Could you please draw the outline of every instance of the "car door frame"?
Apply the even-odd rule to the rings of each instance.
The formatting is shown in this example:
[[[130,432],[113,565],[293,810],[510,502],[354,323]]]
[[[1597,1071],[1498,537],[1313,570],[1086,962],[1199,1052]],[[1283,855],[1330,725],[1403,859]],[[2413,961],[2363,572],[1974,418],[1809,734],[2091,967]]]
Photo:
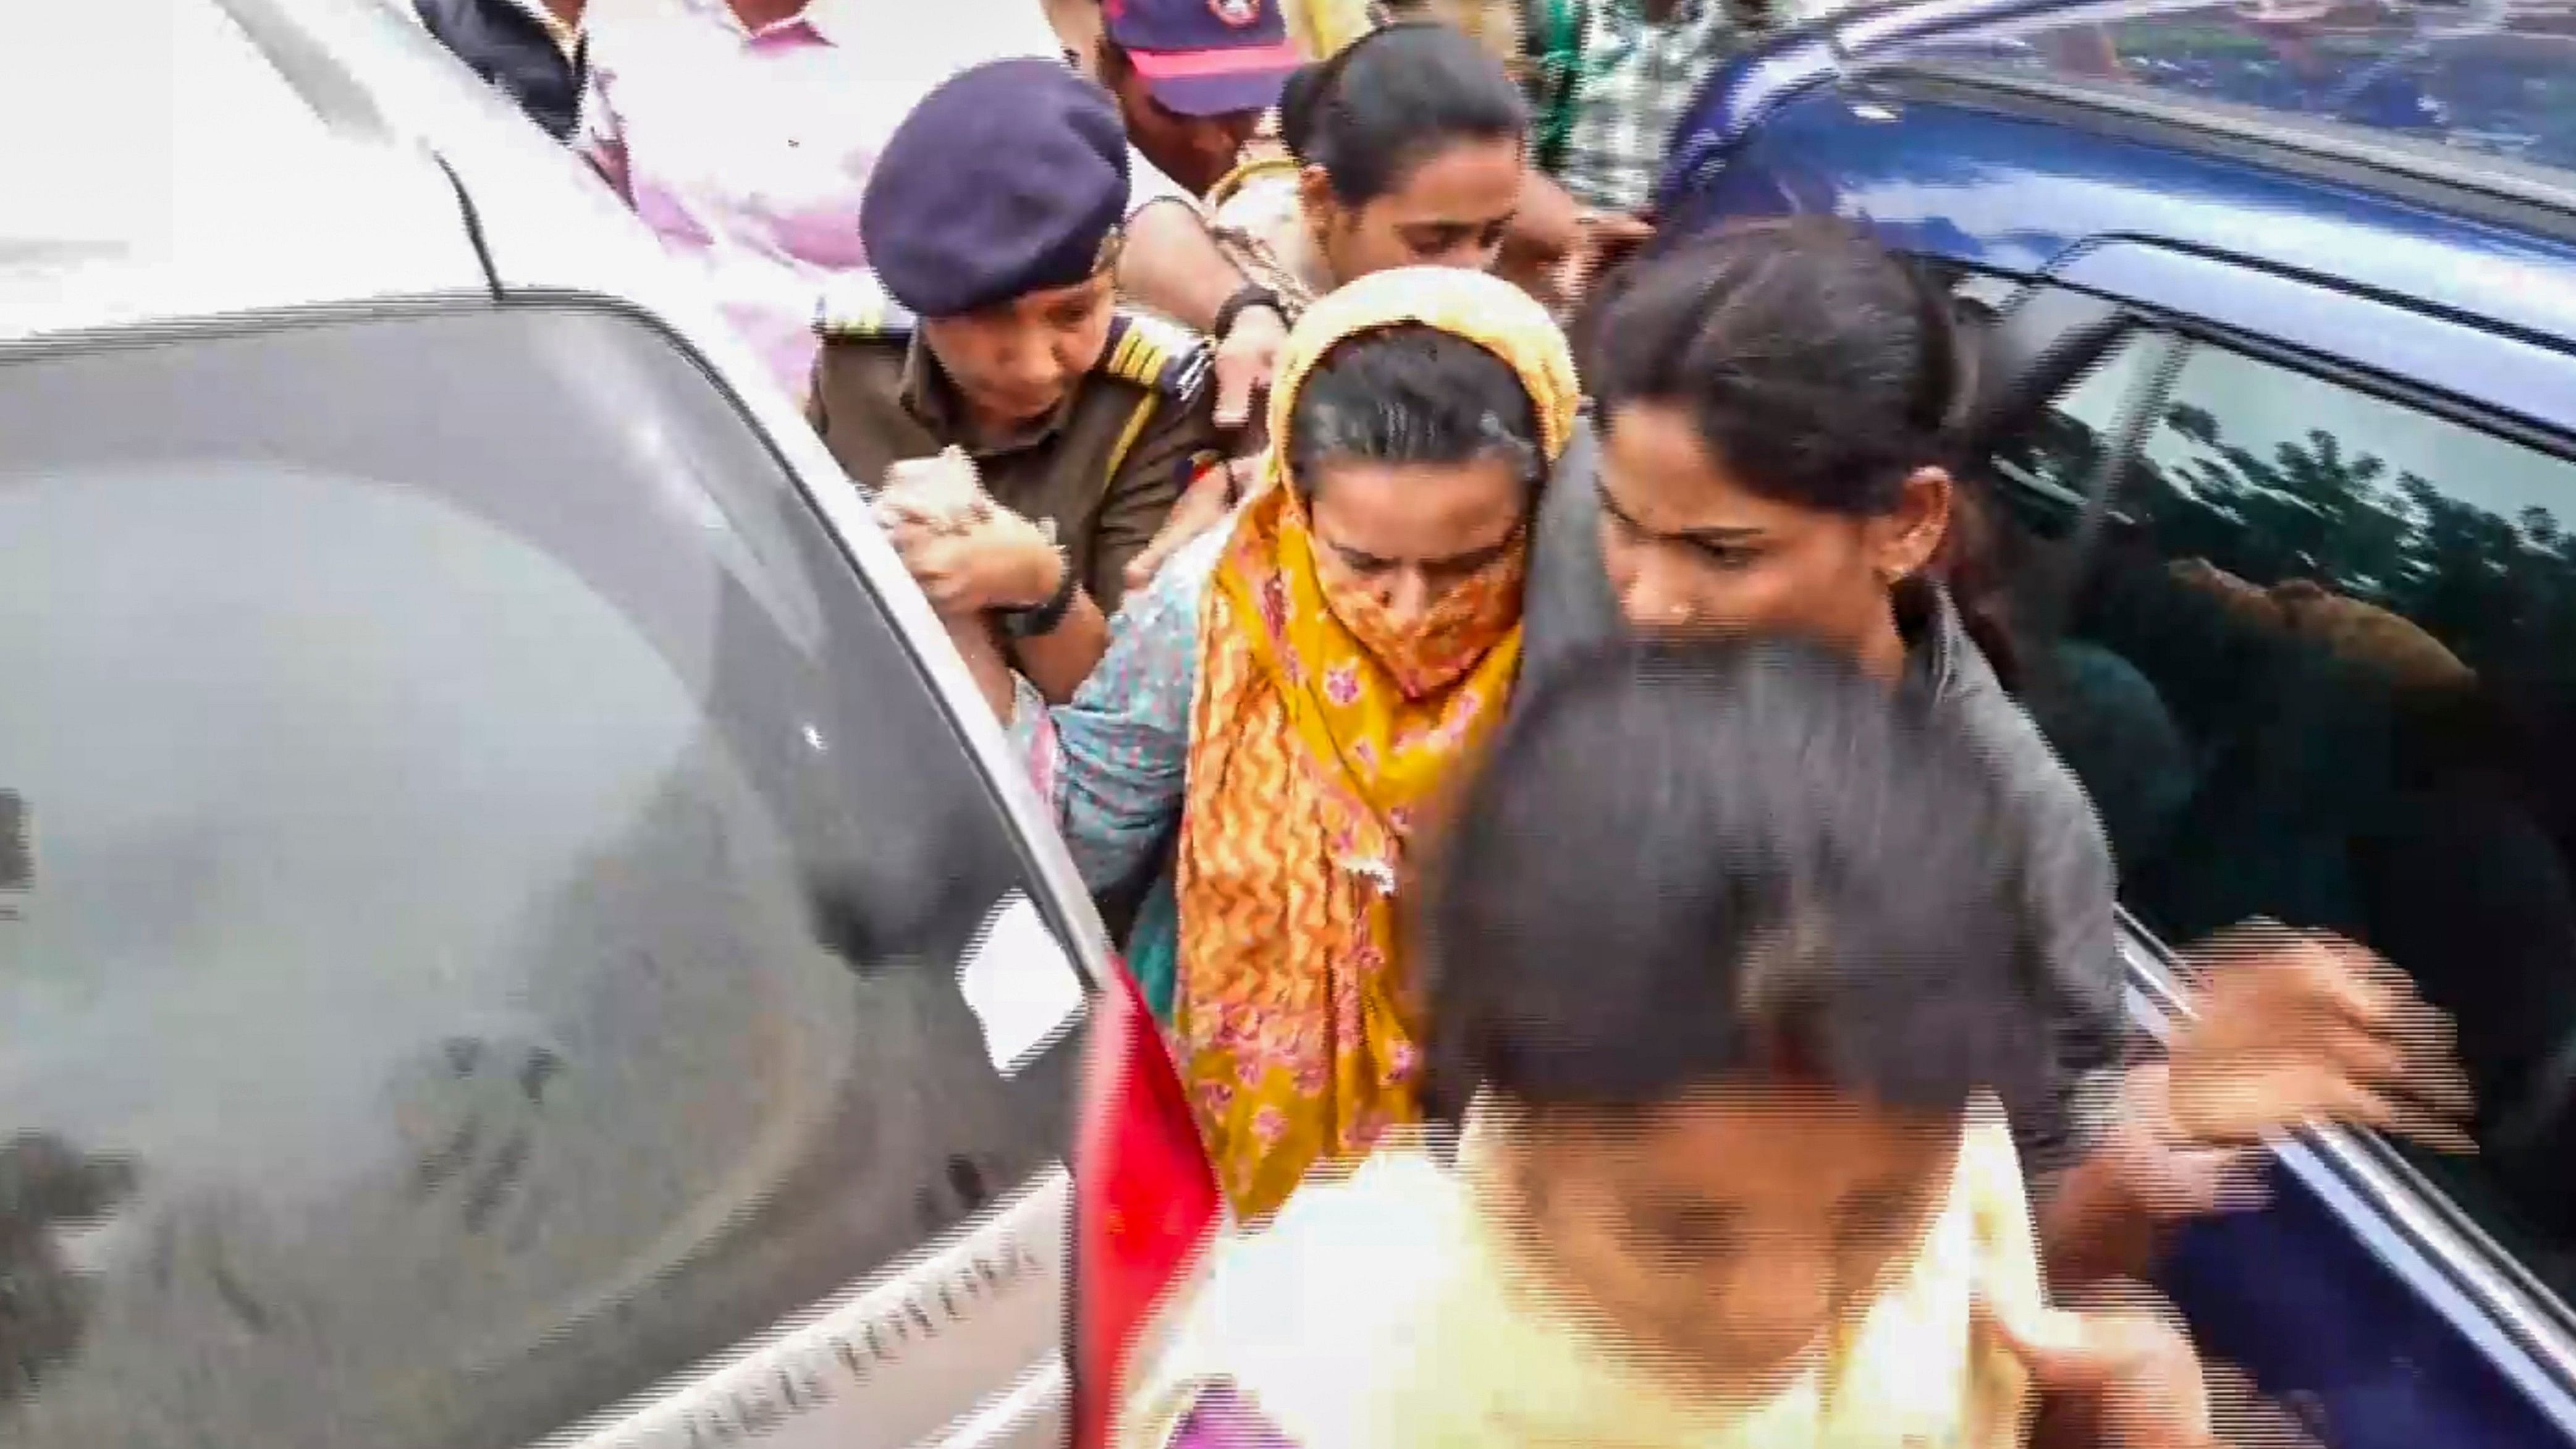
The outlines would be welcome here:
[[[2535,340],[2230,258],[2124,238],[2073,246],[2012,297],[1997,328],[2006,365],[2043,373],[2031,386],[1999,378],[1999,389],[2025,406],[2057,395],[2053,382],[2145,330],[2217,346],[2576,460],[2576,358]],[[2301,1131],[2272,1149],[2279,1166],[2346,1224],[2396,1276],[2487,1355],[2545,1414],[2576,1436],[2576,1317],[2446,1195],[2373,1137],[2331,1126]],[[2123,908],[2120,920],[2132,1015],[2161,1039],[2188,1011],[2179,962]],[[2159,407],[2173,385],[2172,369],[2148,367],[2123,397],[2122,413]],[[2075,345],[2053,348],[2048,334],[2011,336],[2006,331],[2014,315],[2048,317]],[[2091,483],[2097,489],[2115,484],[2139,456],[2133,437]],[[2427,376],[2458,389],[2476,381],[2484,395],[2470,395],[2423,381]]]

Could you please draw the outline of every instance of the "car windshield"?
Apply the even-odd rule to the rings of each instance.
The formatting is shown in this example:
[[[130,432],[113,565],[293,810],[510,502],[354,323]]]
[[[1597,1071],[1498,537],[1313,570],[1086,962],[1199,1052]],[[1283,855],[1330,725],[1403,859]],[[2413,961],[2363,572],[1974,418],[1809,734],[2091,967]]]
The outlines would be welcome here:
[[[607,307],[478,300],[0,349],[0,1150],[0,1440],[18,1449],[171,1443],[443,1449],[524,1444],[762,1331],[952,1230],[1053,1163],[1064,1146],[1073,1047],[1014,1028],[1005,1052],[958,983],[1000,908],[1037,893],[999,801],[900,635],[742,410],[661,330]]]
[[[2355,134],[2444,147],[2543,169],[2561,183],[2576,182],[2576,0],[2491,0],[2462,4],[2328,0],[2248,0],[2234,4],[2083,9],[2062,18],[1916,46],[1897,57],[2147,96],[2185,98]]]

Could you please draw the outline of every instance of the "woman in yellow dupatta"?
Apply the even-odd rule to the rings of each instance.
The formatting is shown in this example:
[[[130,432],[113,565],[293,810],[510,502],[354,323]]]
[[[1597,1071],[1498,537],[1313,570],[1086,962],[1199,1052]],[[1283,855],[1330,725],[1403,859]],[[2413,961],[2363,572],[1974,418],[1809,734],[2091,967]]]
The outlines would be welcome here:
[[[1364,1154],[1386,1129],[1419,1117],[1420,1040],[1388,906],[1422,810],[1498,720],[1517,673],[1527,525],[1542,481],[1573,429],[1579,389],[1563,335],[1527,294],[1479,273],[1427,268],[1382,272],[1321,299],[1292,331],[1272,395],[1270,481],[1233,525],[1203,601],[1175,880],[1180,942],[1173,1032],[1222,1181],[1239,1215],[1256,1219],[1276,1209],[1312,1163]]]
[[[2046,1089],[2049,1013],[2028,986],[2029,909],[1999,843],[2007,810],[1977,752],[1843,657],[1813,646],[1703,642],[1631,645],[1575,659],[1536,678],[1458,796],[1418,919],[1434,1071],[1446,1097],[1468,1102],[1453,1159],[1394,1140],[1346,1175],[1321,1175],[1260,1232],[1227,1236],[1120,1393],[1116,1449],[2057,1449],[2220,1449],[2201,1369],[2184,1336],[2132,1293],[2071,1313],[2049,1308],[2005,1109]]]

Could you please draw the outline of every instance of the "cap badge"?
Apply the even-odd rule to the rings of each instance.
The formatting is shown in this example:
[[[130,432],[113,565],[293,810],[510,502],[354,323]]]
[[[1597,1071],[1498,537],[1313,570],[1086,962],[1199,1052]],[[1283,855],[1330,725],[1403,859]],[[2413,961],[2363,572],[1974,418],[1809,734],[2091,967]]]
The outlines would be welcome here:
[[[1261,0],[1208,0],[1209,8],[1222,23],[1235,28],[1246,28],[1257,24],[1261,17]]]

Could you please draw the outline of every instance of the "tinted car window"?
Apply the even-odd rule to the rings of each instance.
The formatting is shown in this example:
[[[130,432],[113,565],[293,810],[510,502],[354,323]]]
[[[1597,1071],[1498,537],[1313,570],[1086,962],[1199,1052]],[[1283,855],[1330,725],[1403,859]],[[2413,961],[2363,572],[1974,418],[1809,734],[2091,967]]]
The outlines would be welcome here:
[[[2059,400],[2031,443],[1996,463],[2009,519],[2064,513],[2066,492],[2097,487],[2099,449],[2132,405],[2152,408],[2139,451],[2089,535],[2015,529],[2026,589],[2024,615],[2047,626],[2026,664],[2028,706],[2095,799],[2113,843],[2125,904],[2176,945],[2256,915],[2348,934],[2393,959],[2458,1025],[2460,1050],[2480,1095],[2478,1159],[2425,1164],[2485,1226],[2565,1291],[2576,1233],[2576,925],[2576,795],[2563,744],[2576,717],[2576,543],[2558,521],[2576,502],[2576,464],[2546,448],[2485,433],[2415,407],[2204,343],[2143,336]]]
[[[2279,120],[2412,139],[2576,175],[2576,25],[2564,6],[2533,4],[2350,3],[2346,0],[2258,0],[2252,2],[2156,7],[2156,13],[2087,19],[2059,18],[1968,41],[1946,40],[1918,49],[1910,58],[2024,73],[2085,86],[2200,99],[2259,111]]]
[[[950,1230],[1060,1154],[1068,1124],[1070,1046],[999,1072],[957,984],[961,955],[1006,895],[1034,891],[998,803],[899,638],[749,423],[672,342],[626,315],[569,307],[459,308],[0,355],[0,786],[12,801],[0,977],[0,1440],[26,1449],[123,1444],[457,1446],[521,1444],[745,1338]]]

